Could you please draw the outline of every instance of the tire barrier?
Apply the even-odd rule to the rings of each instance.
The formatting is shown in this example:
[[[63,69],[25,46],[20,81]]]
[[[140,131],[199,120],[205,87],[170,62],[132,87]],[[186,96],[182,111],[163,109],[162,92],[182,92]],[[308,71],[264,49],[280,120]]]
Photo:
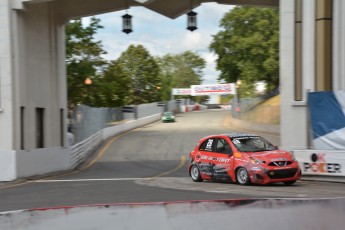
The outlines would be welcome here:
[[[336,198],[334,199],[268,199],[254,200],[248,199],[211,201],[198,201],[163,203],[110,204],[106,205],[99,205],[47,208],[43,209],[23,210],[0,213],[0,230],[62,230],[102,230],[125,229],[129,230],[138,229],[163,229],[168,230],[179,229],[215,229],[219,230],[232,229],[251,229],[262,230],[266,229],[285,230],[289,229],[336,230],[342,230],[345,226],[345,198]]]

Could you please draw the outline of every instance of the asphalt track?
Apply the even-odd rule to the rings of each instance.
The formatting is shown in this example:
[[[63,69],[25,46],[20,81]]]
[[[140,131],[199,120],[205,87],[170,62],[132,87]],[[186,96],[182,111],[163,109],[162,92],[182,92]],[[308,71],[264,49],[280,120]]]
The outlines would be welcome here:
[[[187,155],[195,146],[201,137],[212,134],[240,132],[229,128],[226,121],[229,112],[214,110],[177,114],[177,123],[165,123],[157,122],[110,139],[95,154],[93,159],[80,170],[65,174],[17,183],[4,184],[0,185],[0,211],[4,211],[62,206],[67,206],[95,204],[165,202],[196,200],[217,200],[247,198],[328,198],[345,197],[345,183],[340,183],[309,181],[300,181],[292,186],[286,186],[282,184],[241,186],[233,183],[209,182],[194,183],[188,176],[187,167]],[[269,135],[263,135],[274,144],[279,145],[279,136]]]

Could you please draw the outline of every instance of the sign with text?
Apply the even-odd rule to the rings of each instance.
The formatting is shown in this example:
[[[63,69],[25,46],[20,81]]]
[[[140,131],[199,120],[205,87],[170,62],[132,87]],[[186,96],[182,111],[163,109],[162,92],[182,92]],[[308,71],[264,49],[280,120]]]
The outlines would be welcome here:
[[[335,151],[337,150],[294,150],[293,152],[299,164],[302,171],[302,174],[307,175],[318,175],[339,176],[345,176],[345,151],[343,150]]]
[[[217,84],[197,85],[192,85],[191,88],[191,95],[193,96],[212,95],[221,95],[232,94],[236,94],[236,90],[235,83],[227,83],[225,84]]]
[[[173,88],[172,91],[172,95],[191,95],[191,89],[189,88]]]

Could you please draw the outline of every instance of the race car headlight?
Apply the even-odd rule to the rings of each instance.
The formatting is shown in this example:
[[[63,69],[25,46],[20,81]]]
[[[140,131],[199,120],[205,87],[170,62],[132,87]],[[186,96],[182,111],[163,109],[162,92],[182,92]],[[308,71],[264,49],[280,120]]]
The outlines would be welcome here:
[[[255,164],[261,164],[263,163],[259,160],[253,157],[250,157],[250,161]]]
[[[292,160],[295,161],[296,161],[296,159],[295,155],[291,152],[289,153],[290,155]]]

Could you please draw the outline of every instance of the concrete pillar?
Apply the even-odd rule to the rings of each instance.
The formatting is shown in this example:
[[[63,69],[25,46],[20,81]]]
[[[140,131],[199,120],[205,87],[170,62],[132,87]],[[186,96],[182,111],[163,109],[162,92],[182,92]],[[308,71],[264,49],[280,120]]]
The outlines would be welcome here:
[[[341,0],[333,0],[333,56],[332,60],[333,60],[332,64],[333,72],[333,90],[344,90],[345,88],[345,31],[345,13],[344,15],[345,9],[345,1]]]
[[[66,114],[67,92],[65,60],[64,29],[65,20],[60,19],[53,2],[44,1],[39,4],[22,4],[22,1],[2,0],[0,4],[0,123],[1,130],[0,138],[0,181],[9,181],[17,178],[50,172],[50,170],[54,171],[67,169],[69,164],[68,151],[66,151]]]
[[[280,0],[280,62],[281,106],[281,147],[288,150],[307,148],[308,144],[307,110],[305,98],[303,95],[305,89],[305,85],[303,83],[303,76],[299,78],[300,83],[299,88],[295,86],[296,63],[295,61],[296,53],[296,48],[303,49],[303,43],[302,38],[298,38],[300,41],[300,46],[296,46],[296,29],[296,5],[296,1],[286,0]],[[296,102],[296,94],[300,99],[304,98],[304,99]],[[302,90],[299,94],[294,93],[297,90]],[[300,53],[302,59],[303,56],[302,52],[298,50]],[[299,74],[303,73],[303,69],[301,69]],[[300,19],[304,21],[303,15]],[[303,34],[306,31],[300,30]],[[300,68],[302,68],[303,60],[302,61]],[[298,25],[298,26],[303,28],[302,25]]]
[[[10,0],[4,0],[0,2],[0,72],[0,125],[1,129],[0,136],[0,169],[2,173],[0,175],[0,181],[7,180],[12,180],[16,178],[16,157],[13,148],[14,141],[13,128],[14,119],[13,114],[13,77],[12,79],[14,69],[12,52],[13,50],[13,43],[11,37],[11,15],[10,11],[11,7]]]

